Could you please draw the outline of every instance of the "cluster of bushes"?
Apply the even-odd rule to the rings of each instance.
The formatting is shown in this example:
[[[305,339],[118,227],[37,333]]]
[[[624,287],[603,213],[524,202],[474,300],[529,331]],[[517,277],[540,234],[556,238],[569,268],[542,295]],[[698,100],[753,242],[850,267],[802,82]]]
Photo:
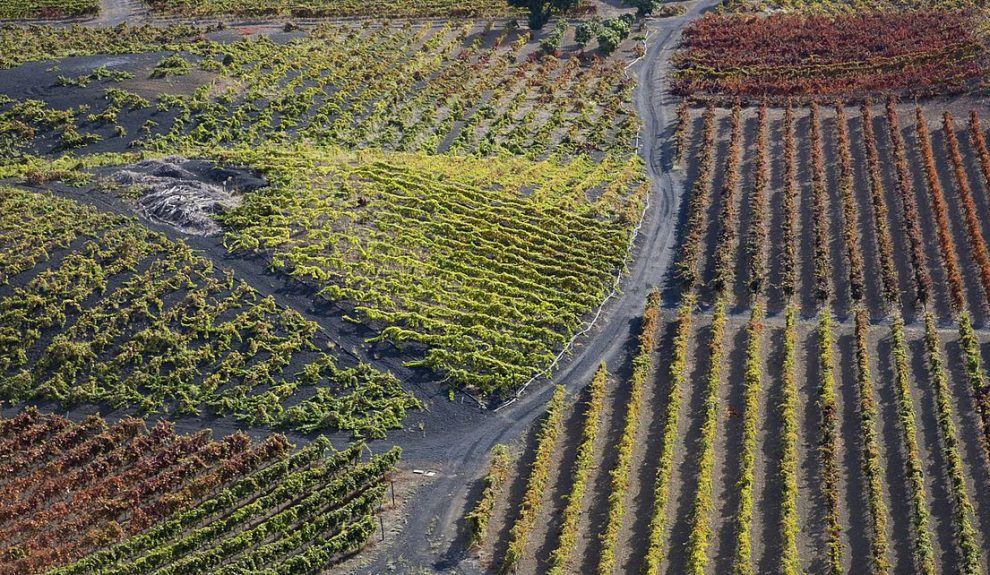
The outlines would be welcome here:
[[[594,18],[579,25],[575,33],[575,40],[582,49],[593,39],[597,39],[600,50],[607,54],[612,53],[624,39],[628,37],[631,30],[631,26],[635,19],[632,15],[628,14],[605,20]]]
[[[603,19],[595,17],[579,24],[575,30],[575,41],[583,51],[592,41],[597,39],[599,50],[605,54],[610,54],[616,50],[623,40],[629,36],[635,17],[630,14],[626,14],[621,16],[609,19]],[[553,54],[559,52],[565,34],[569,28],[568,21],[561,19],[541,42],[541,47],[546,53]]]

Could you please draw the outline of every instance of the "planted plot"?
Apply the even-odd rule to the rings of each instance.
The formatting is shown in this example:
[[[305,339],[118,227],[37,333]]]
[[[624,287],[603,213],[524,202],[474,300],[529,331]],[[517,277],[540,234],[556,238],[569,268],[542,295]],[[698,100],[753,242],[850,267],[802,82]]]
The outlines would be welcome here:
[[[729,255],[744,250],[750,258],[749,286],[730,284],[730,297],[748,307],[754,289],[764,284],[774,287],[767,293],[770,313],[778,313],[795,294],[806,316],[827,305],[846,322],[858,303],[866,306],[872,322],[899,310],[910,324],[927,308],[941,320],[954,320],[967,310],[981,328],[987,304],[987,247],[980,218],[982,183],[973,179],[981,174],[980,146],[964,147],[960,138],[971,136],[973,119],[965,125],[954,121],[951,115],[926,117],[926,109],[900,105],[892,99],[882,105],[866,102],[855,108],[844,106],[773,109],[743,108],[742,116],[756,122],[757,132],[738,151],[732,127],[736,108],[696,107],[689,110],[695,129],[689,136],[702,144],[697,155],[701,170],[685,184],[692,189],[686,203],[685,230],[675,271],[685,285],[699,285],[703,291],[723,289]],[[727,200],[718,214],[712,214],[711,203],[734,187],[732,181],[753,183],[741,186],[747,218],[737,217]],[[727,168],[725,182],[715,183],[713,156],[721,144],[730,152],[729,159],[740,153],[755,160]],[[708,252],[715,253],[716,271],[711,282],[705,283],[696,263]],[[760,117],[782,138],[771,156],[760,132]],[[762,269],[759,244],[763,240],[772,245],[770,269]],[[848,268],[840,273],[832,269],[840,248]],[[718,235],[707,238],[702,231],[718,225]],[[768,164],[774,168],[771,184],[766,183]],[[767,212],[778,212],[767,230]],[[768,186],[773,199],[769,206],[763,196]],[[735,230],[723,229],[734,221]]]
[[[35,19],[75,17],[96,14],[99,10],[99,2],[95,0],[9,0],[0,5],[0,19]]]
[[[189,95],[171,94],[167,85],[152,104],[151,119],[156,123],[145,132],[135,128],[122,142],[165,151],[303,140],[321,146],[482,155],[521,155],[536,159],[607,154],[626,158],[633,154],[639,123],[630,104],[634,82],[624,74],[625,62],[619,55],[585,61],[580,58],[531,57],[538,47],[528,34],[508,27],[478,28],[472,21],[462,25],[377,25],[368,21],[360,26],[322,25],[295,40],[279,44],[267,38],[250,38],[226,43],[203,40],[171,46],[186,52],[169,58],[172,70],[178,66],[208,73],[212,80]],[[155,38],[134,32],[140,41],[129,42],[115,37],[101,39],[115,51],[139,51],[142,42],[152,48]],[[123,125],[129,125],[128,116],[144,112],[121,108],[112,114]],[[37,51],[69,56],[73,50],[34,47]],[[33,121],[39,137],[53,128]],[[182,31],[161,31],[160,43]],[[10,45],[27,44],[13,32]],[[27,56],[11,55],[11,64],[27,60]],[[75,119],[75,128],[82,132],[81,119]]]
[[[111,425],[95,416],[78,423],[28,410],[13,418],[0,420],[0,447],[3,451],[4,480],[0,485],[0,529],[5,534],[0,547],[0,572],[9,574],[160,573],[296,573],[325,569],[363,547],[377,526],[373,516],[385,493],[385,476],[393,469],[399,454],[397,449],[363,460],[364,444],[358,443],[337,452],[323,436],[291,454],[291,445],[280,435],[256,444],[240,433],[214,442],[208,429],[192,435],[176,435],[171,424],[162,421],[149,431],[141,420],[125,419]]]
[[[562,513],[561,528],[558,546],[552,553],[550,574],[561,575],[573,568],[575,547],[580,534],[579,528],[586,492],[595,461],[594,450],[596,439],[601,431],[606,389],[609,377],[606,367],[603,363],[596,372],[590,387],[590,393],[575,464],[572,475],[573,484],[567,498],[567,505]]]
[[[929,573],[982,571],[981,544],[989,527],[974,509],[980,495],[971,486],[984,484],[968,455],[984,453],[982,430],[965,430],[958,422],[979,422],[979,413],[964,413],[970,386],[951,383],[945,350],[976,336],[985,347],[987,332],[957,334],[954,328],[938,329],[931,320],[906,327],[899,317],[890,326],[872,324],[861,307],[850,321],[839,321],[828,313],[801,318],[793,306],[782,316],[765,316],[758,304],[750,316],[724,316],[720,310],[662,314],[660,350],[671,349],[670,363],[648,377],[657,390],[650,401],[628,404],[625,397],[600,407],[605,371],[600,369],[591,384],[590,404],[582,425],[559,427],[557,399],[542,427],[556,430],[552,447],[540,441],[537,461],[559,460],[568,444],[581,446],[575,468],[547,475],[540,464],[532,470],[540,494],[526,493],[526,501],[548,501],[551,493],[567,494],[567,506],[540,511],[541,529],[526,528],[531,537],[512,554],[515,574],[546,573],[537,554],[559,542],[554,572],[635,573],[706,572],[723,564],[736,573],[843,573],[861,568],[878,573]],[[630,422],[640,429],[658,430],[656,453],[647,442],[628,443]],[[599,409],[612,410],[622,418],[609,434],[597,429]],[[588,467],[606,466],[602,489],[586,490]],[[720,388],[738,385],[742,412],[735,411]],[[726,364],[742,362],[744,369],[718,369],[714,353],[723,355]],[[518,494],[502,492],[499,507],[516,507]],[[641,348],[631,360],[642,366],[645,356]],[[597,450],[587,447],[596,437],[606,443]],[[610,518],[604,530],[594,517]],[[737,440],[743,452],[731,447]]]
[[[127,84],[108,88],[101,109],[57,108],[42,100],[0,99],[0,131],[9,132],[20,152],[87,153],[87,147],[139,146],[165,154],[203,155],[265,171],[275,186],[247,195],[241,207],[225,218],[228,246],[238,254],[259,253],[271,257],[272,267],[317,287],[321,297],[347,308],[348,318],[369,325],[380,334],[373,340],[391,342],[409,354],[407,365],[432,369],[454,386],[469,386],[486,394],[515,388],[548,366],[613,287],[625,261],[632,231],[641,218],[649,189],[634,145],[639,126],[630,100],[634,86],[621,55],[604,58],[533,56],[537,46],[528,33],[496,23],[483,28],[473,22],[383,25],[367,21],[356,24],[323,24],[284,43],[253,37],[225,43],[199,39],[165,58],[146,74],[187,69],[205,79],[190,95],[160,94],[156,102],[126,91]],[[65,91],[83,90],[88,78],[66,77]],[[34,180],[65,176],[40,164]],[[275,409],[272,401],[250,412]],[[281,417],[258,412],[260,420]]]
[[[403,391],[395,377],[362,364],[346,368],[325,352],[327,340],[316,324],[266,298],[181,243],[173,242],[122,217],[104,214],[71,201],[43,194],[3,188],[0,192],[1,277],[12,286],[0,299],[0,364],[2,396],[13,401],[50,400],[68,406],[83,403],[107,404],[114,408],[136,407],[142,414],[167,410],[182,415],[209,413],[231,416],[252,425],[280,426],[301,430],[347,430],[358,436],[382,437],[387,429],[398,427],[406,411],[419,403]],[[47,236],[47,225],[62,231],[60,236]]]
[[[185,510],[215,491],[249,483],[248,476],[257,472],[251,481],[265,477],[264,469],[284,461],[291,447],[283,437],[275,436],[256,444],[243,434],[235,434],[218,441],[211,440],[209,430],[190,435],[177,435],[172,424],[162,421],[149,430],[140,419],[124,419],[112,425],[95,416],[78,423],[30,409],[10,419],[0,419],[0,462],[4,476],[0,488],[0,574],[37,574],[78,559],[113,542],[125,539],[156,525],[169,516]]]
[[[123,26],[112,28],[95,28],[76,25],[54,27],[44,26],[0,26],[0,69],[7,69],[27,62],[68,57],[101,54],[124,54],[158,50],[171,43],[185,42],[202,33],[204,29],[186,24],[177,24],[165,27],[143,26]]]
[[[909,127],[899,125],[904,111],[892,100],[882,107],[867,102],[858,108],[719,109],[713,106],[681,112],[679,124],[699,128],[678,138],[700,142],[696,154],[701,169],[692,183],[678,273],[685,291],[675,318],[666,318],[670,349],[664,369],[654,371],[656,391],[645,405],[630,381],[631,397],[613,408],[636,417],[637,427],[660,430],[654,460],[647,442],[628,447],[630,419],[617,429],[602,453],[618,453],[611,480],[589,496],[579,475],[584,513],[608,519],[600,545],[589,544],[601,530],[574,519],[574,503],[563,513],[545,513],[549,524],[543,542],[528,541],[527,556],[554,543],[559,519],[566,551],[584,550],[583,563],[602,573],[704,573],[724,566],[736,572],[843,573],[862,565],[877,573],[979,572],[985,561],[980,544],[990,526],[980,511],[986,448],[986,376],[980,349],[987,337],[965,311],[973,302],[961,298],[947,311],[940,328],[927,305],[939,293],[964,295],[953,274],[932,274],[933,265],[954,267],[970,284],[981,286],[978,266],[962,267],[958,242],[981,239],[971,174],[979,174],[979,149],[967,156],[956,140],[951,116],[944,119],[942,157],[935,156],[923,111]],[[756,261],[740,289],[723,254],[744,250]],[[783,241],[791,261],[765,272],[760,264],[768,245]],[[765,312],[765,286],[789,280],[779,314]],[[830,244],[842,237],[849,274],[834,274],[828,266]],[[784,230],[765,229],[766,194],[778,202]],[[946,349],[962,354],[961,383],[951,382]],[[718,253],[711,286],[706,285],[699,270],[708,251]],[[726,312],[726,301],[733,296],[750,307],[749,319]],[[716,190],[712,175],[721,143],[727,173]],[[951,192],[966,210],[951,220],[943,196]],[[747,116],[756,120],[755,138],[740,138],[739,127]],[[874,283],[883,297],[867,298],[869,269],[880,274]],[[749,210],[749,234],[744,234],[734,206]],[[697,309],[699,291],[712,289],[714,304]],[[772,130],[785,140],[773,149],[765,142]],[[839,299],[849,297],[850,314],[838,315]],[[520,561],[521,573],[532,573],[539,561]],[[561,473],[562,486],[543,488],[566,494],[568,475]],[[638,375],[644,351],[640,349],[631,372]],[[920,225],[932,209],[936,225]],[[813,230],[801,230],[802,221],[812,221]],[[749,194],[733,204],[732,193]],[[642,470],[629,482],[629,468]],[[749,155],[739,142],[756,147]],[[708,238],[697,230],[715,228]],[[755,158],[739,165],[738,156]]]
[[[324,24],[286,42],[274,42],[265,37],[226,42],[210,41],[189,26],[156,31],[122,28],[115,34],[80,30],[79,38],[51,31],[38,38],[10,28],[0,32],[0,46],[11,48],[0,56],[0,67],[43,58],[105,52],[136,52],[163,49],[179,50],[147,73],[153,78],[190,70],[210,82],[174,94],[175,83],[163,82],[147,110],[94,102],[91,113],[72,119],[78,132],[107,116],[130,128],[119,143],[168,152],[197,150],[203,147],[249,145],[267,142],[306,141],[320,146],[481,155],[518,155],[536,159],[611,155],[627,158],[633,154],[640,125],[632,106],[633,79],[625,71],[627,63],[623,54],[594,58],[539,56],[541,48],[528,33],[512,27],[468,23],[382,25],[366,21],[360,25]],[[40,138],[54,129],[36,120],[30,123]]]
[[[295,0],[291,2],[287,0],[149,0],[150,4],[154,10],[164,13],[194,17],[224,15],[251,16],[341,17],[362,16],[389,17],[476,17],[508,15],[511,10],[506,2],[495,0],[404,0],[393,1],[377,0],[368,1],[350,0]]]
[[[978,9],[982,5],[972,0],[911,0],[899,1],[885,0],[877,1],[855,0],[731,0],[726,5],[731,11],[744,13],[749,12],[773,11],[796,12],[826,16],[843,16],[851,14],[871,14],[915,10],[919,11],[940,10],[967,10]]]
[[[517,519],[513,525],[509,535],[509,545],[501,569],[502,573],[513,571],[527,549],[527,543],[534,527],[548,483],[555,450],[563,425],[563,417],[567,406],[565,388],[558,386],[547,408],[547,412],[540,425],[536,446],[536,455],[526,485],[526,489]]]
[[[915,95],[962,91],[983,74],[983,48],[974,33],[971,17],[963,12],[922,10],[900,13],[859,13],[825,16],[779,13],[766,16],[711,14],[697,20],[685,30],[683,48],[675,57],[674,91],[682,95],[703,98],[728,99],[737,97],[821,99],[862,97],[869,94],[902,91]]]
[[[625,419],[622,434],[617,445],[618,457],[615,465],[610,473],[612,480],[610,487],[608,519],[607,526],[601,537],[601,556],[597,571],[602,574],[611,573],[615,568],[619,533],[623,525],[627,503],[627,493],[631,480],[636,435],[642,422],[643,398],[644,388],[654,373],[654,360],[653,356],[659,324],[660,304],[660,293],[655,291],[648,298],[643,317],[636,355],[632,361],[633,369],[631,376],[631,395],[625,411]]]
[[[230,159],[264,170],[278,185],[247,196],[242,206],[223,218],[231,230],[226,242],[231,249],[270,252],[274,266],[322,288],[322,296],[332,301],[356,302],[354,317],[380,328],[380,339],[402,346],[428,345],[422,359],[410,359],[407,364],[435,369],[457,383],[490,393],[518,386],[547,364],[581,324],[582,315],[594,309],[610,289],[624,258],[631,228],[637,220],[645,191],[639,161],[561,164],[554,161],[448,159],[442,162],[425,155],[348,154],[289,148],[234,156]]]
[[[686,373],[688,360],[687,356],[692,330],[692,317],[695,300],[689,295],[679,309],[668,376],[670,380],[666,409],[663,414],[664,422],[661,453],[659,458],[654,486],[654,503],[649,525],[649,543],[644,563],[644,572],[650,575],[656,575],[660,571],[666,556],[665,543],[667,524],[667,505],[670,495],[678,425],[682,400],[688,384]]]
[[[949,286],[950,302],[953,312],[958,313],[965,308],[965,301],[963,281],[960,271],[955,242],[949,223],[948,210],[934,155],[927,121],[921,108],[917,107],[915,111],[916,129],[921,157],[924,165],[926,189],[936,221],[940,260],[945,272]]]
[[[979,270],[980,283],[986,303],[990,306],[990,254],[981,230],[980,222],[966,168],[966,163],[960,151],[953,118],[950,112],[946,111],[943,115],[942,122],[948,154],[950,158],[954,177],[953,183],[964,212],[967,241],[973,259]]]

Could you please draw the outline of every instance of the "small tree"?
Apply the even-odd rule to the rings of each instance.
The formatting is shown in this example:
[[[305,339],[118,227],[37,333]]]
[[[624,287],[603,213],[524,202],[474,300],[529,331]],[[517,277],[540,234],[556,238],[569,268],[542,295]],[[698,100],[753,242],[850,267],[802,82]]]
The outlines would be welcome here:
[[[560,20],[553,29],[541,42],[541,47],[547,54],[555,54],[559,52],[563,37],[568,27],[566,20]]]
[[[578,25],[575,32],[575,41],[583,51],[589,42],[598,35],[602,27],[602,24],[599,18],[596,17],[588,21]]]
[[[632,7],[636,7],[638,15],[642,16],[650,14],[661,4],[660,0],[625,0],[625,4]]]
[[[509,6],[524,8],[529,11],[529,27],[534,30],[541,29],[547,22],[554,12],[564,12],[576,8],[581,0],[509,0]]]
[[[629,34],[631,30],[631,24],[634,20],[634,16],[629,15],[622,16],[604,21],[598,34],[598,40],[600,49],[606,54],[612,53]]]
[[[624,14],[616,18],[611,19],[607,21],[608,26],[617,31],[624,38],[628,36],[631,31],[631,27],[636,18],[631,14]]]
[[[599,32],[598,39],[599,47],[602,52],[606,54],[611,54],[618,46],[623,39],[617,31],[609,27],[605,27]]]

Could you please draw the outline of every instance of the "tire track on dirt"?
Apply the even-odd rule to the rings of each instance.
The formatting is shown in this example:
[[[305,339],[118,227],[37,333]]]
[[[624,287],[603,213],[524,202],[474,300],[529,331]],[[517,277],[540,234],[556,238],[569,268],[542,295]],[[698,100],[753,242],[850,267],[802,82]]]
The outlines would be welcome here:
[[[98,16],[92,21],[87,23],[87,25],[100,27],[112,27],[123,23],[136,24],[147,16],[147,9],[142,6],[139,0],[100,0],[100,10]]]

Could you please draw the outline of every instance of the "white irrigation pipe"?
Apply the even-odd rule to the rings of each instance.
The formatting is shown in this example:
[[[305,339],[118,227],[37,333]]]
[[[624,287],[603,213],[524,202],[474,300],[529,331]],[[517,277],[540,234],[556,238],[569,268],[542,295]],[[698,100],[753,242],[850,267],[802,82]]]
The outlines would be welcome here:
[[[608,295],[603,299],[594,316],[584,329],[574,334],[561,351],[548,366],[534,375],[515,392],[514,397],[493,410],[497,412],[517,401],[531,383],[553,371],[564,355],[568,353],[577,339],[586,334],[595,326],[608,302],[618,295],[619,288],[625,267],[629,260],[635,246],[635,242],[644,223],[651,206],[651,196],[653,192],[652,186],[646,197],[646,203],[637,224],[631,232],[623,267],[619,269],[614,279],[612,289]],[[636,155],[640,155],[640,134],[637,133]],[[627,66],[625,70],[644,57],[641,56]],[[644,48],[649,37],[649,31],[643,41]]]
[[[631,67],[645,57],[647,48],[648,48],[647,43],[649,39],[650,35],[653,31],[652,30],[648,30],[643,42],[644,53],[629,63],[624,69],[624,73]]]

